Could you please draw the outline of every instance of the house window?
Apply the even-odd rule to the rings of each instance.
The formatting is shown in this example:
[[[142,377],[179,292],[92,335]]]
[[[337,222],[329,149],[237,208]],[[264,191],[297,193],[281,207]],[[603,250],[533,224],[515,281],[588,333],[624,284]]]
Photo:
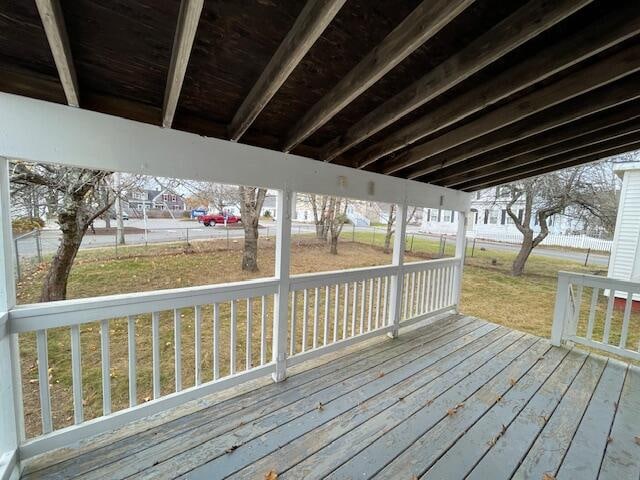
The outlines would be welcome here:
[[[176,195],[172,195],[171,198],[171,200],[174,204],[177,200]]]
[[[141,210],[143,209],[143,205],[141,204],[137,204],[136,207],[137,210]]]
[[[133,197],[135,199],[143,200],[145,199],[145,195],[144,192],[134,192]]]
[[[499,217],[498,211],[494,210],[490,210],[492,211],[489,211],[489,224],[496,225],[498,224],[498,215]]]
[[[452,221],[451,216],[451,211],[445,210],[444,212],[443,210],[442,221],[445,222],[450,222]]]
[[[163,201],[167,201],[169,200],[169,196],[168,194],[164,194],[162,195]]]
[[[431,209],[430,212],[430,221],[438,221],[438,211],[434,209]]]

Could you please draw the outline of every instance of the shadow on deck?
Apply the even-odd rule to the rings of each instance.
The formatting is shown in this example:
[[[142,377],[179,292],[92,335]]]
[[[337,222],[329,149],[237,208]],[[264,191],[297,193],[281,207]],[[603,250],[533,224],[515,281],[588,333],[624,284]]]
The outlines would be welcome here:
[[[262,479],[273,471],[278,479],[347,478],[432,479],[581,478],[639,479],[640,473],[640,369],[577,350],[553,347],[546,340],[469,317],[449,316],[428,326],[404,332],[397,340],[379,339],[298,367],[284,383],[274,384],[267,379],[198,402],[179,411],[151,419],[81,445],[35,459],[26,466],[23,478],[189,478],[196,479],[239,478]]]

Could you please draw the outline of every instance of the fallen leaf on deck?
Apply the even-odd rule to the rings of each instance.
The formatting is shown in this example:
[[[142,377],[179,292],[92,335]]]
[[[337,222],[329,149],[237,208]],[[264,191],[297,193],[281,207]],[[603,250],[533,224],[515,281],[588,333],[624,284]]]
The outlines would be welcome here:
[[[385,374],[382,370],[378,375],[377,378],[382,378]]]
[[[278,475],[275,470],[271,470],[265,475],[264,479],[267,480],[276,480],[278,477]]]
[[[316,408],[318,411],[322,411],[324,408],[324,404],[323,406],[322,402],[318,402],[318,404]]]
[[[464,403],[459,403],[452,408],[451,408],[447,411],[447,415],[450,416],[454,415],[458,410],[464,406]]]
[[[639,445],[640,445],[640,436],[635,436],[635,443]]]
[[[543,476],[543,480],[555,480],[555,476],[549,473],[544,473]]]
[[[510,378],[509,381],[510,385],[513,386],[517,383],[517,380],[513,378]]]
[[[610,435],[607,439],[607,443],[611,443],[613,440],[613,439]]]
[[[231,453],[237,449],[240,445],[235,444],[225,450],[226,453]]]

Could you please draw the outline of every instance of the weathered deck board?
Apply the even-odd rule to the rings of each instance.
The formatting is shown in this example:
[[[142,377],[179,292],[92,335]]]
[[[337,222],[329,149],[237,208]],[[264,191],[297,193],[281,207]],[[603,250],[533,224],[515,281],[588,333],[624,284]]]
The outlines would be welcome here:
[[[379,342],[310,368],[278,384],[271,384],[213,403],[157,426],[87,451],[86,445],[77,455],[39,469],[32,469],[26,478],[262,478],[272,470],[282,479],[345,478],[401,478],[542,479],[545,473],[561,478],[639,479],[640,475],[640,445],[635,441],[640,432],[640,369],[595,355],[553,347],[545,340],[474,319],[451,316],[421,329],[403,332],[398,340]]]

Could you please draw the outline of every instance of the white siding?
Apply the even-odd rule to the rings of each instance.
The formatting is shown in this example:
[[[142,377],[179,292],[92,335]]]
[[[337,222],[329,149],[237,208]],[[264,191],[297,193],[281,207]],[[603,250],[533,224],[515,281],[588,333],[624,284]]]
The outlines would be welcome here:
[[[609,276],[618,279],[625,280],[640,281],[640,170],[626,170],[624,174],[613,247],[609,271]]]

